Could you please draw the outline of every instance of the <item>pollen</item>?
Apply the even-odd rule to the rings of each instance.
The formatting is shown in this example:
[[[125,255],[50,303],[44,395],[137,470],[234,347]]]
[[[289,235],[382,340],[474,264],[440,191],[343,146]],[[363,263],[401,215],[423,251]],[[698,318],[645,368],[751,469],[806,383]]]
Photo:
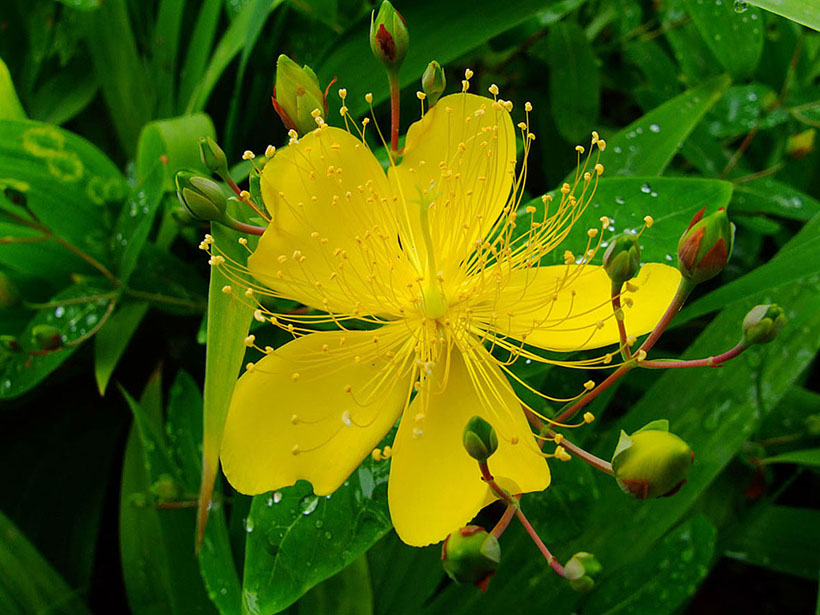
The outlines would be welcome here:
[[[276,150],[275,146],[269,144],[266,148],[265,152],[265,156],[268,158],[272,158],[275,154]]]
[[[242,156],[243,161],[244,160],[252,160],[255,158],[255,154],[250,150],[245,150]]]
[[[232,288],[230,285],[226,285],[222,287],[221,292],[228,295],[232,294]]]
[[[247,347],[251,347],[254,345],[255,341],[255,335],[252,334],[247,336],[244,340],[244,345]]]
[[[647,215],[643,218],[644,222],[645,223],[647,228],[651,228],[654,223],[654,220],[652,216]]]

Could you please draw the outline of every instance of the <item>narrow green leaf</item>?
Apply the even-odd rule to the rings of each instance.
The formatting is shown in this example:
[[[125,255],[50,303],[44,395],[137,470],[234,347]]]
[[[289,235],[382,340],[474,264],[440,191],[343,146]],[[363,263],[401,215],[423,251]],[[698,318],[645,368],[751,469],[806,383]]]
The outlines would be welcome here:
[[[751,4],[786,18],[818,31],[820,31],[820,4],[811,1],[801,0],[749,0],[749,4]]]
[[[98,92],[99,85],[93,72],[88,70],[87,62],[76,62],[66,67],[42,84],[33,95],[30,101],[30,110],[32,118],[51,124],[63,124],[74,118],[90,104]],[[59,104],[54,103],[59,100]]]
[[[788,452],[764,459],[763,462],[767,464],[778,463],[789,463],[813,467],[820,467],[820,448],[815,448],[792,451]]]
[[[779,105],[769,113],[769,109],[777,99],[777,94],[767,86],[759,83],[728,87],[727,90],[706,116],[705,123],[710,134],[716,138],[736,137],[747,133],[754,129],[764,130],[783,123],[789,119],[789,113]]]
[[[569,22],[560,22],[550,28],[547,41],[550,66],[550,99],[551,109],[558,132],[569,142],[579,142],[586,139],[590,128],[597,122],[600,105],[600,81],[593,51],[584,31],[580,26]]]
[[[796,508],[784,506],[761,505],[740,525],[731,531],[727,537],[724,552],[725,556],[757,566],[763,566],[771,570],[799,576],[812,580],[816,578],[820,557],[816,546],[820,540],[820,511],[806,508]]]
[[[644,115],[617,134],[614,138],[607,139],[607,149],[602,153],[600,161],[609,175],[661,175],[664,170],[677,152],[681,144],[700,121],[709,108],[717,101],[730,82],[728,77],[722,76],[710,80],[699,86],[688,90]]]
[[[732,201],[732,213],[770,214],[784,218],[803,221],[807,221],[820,212],[820,201],[796,189],[791,185],[774,179],[770,177],[763,177],[750,181],[736,184]]]
[[[255,2],[249,2],[232,22],[220,41],[214,50],[207,68],[193,91],[186,109],[188,113],[200,111],[204,108],[214,87],[228,65],[245,46],[249,32],[262,27],[258,22],[257,7]],[[266,17],[282,4],[283,0],[272,0],[269,4]]]
[[[199,11],[187,51],[184,63],[180,72],[180,82],[177,100],[177,108],[180,113],[185,111],[197,84],[201,79],[207,64],[219,20],[224,4],[223,0],[205,0]]]
[[[743,79],[752,74],[759,62],[763,47],[763,26],[760,12],[753,7],[741,12],[736,12],[733,7],[733,3],[728,1],[720,2],[709,1],[684,3],[686,10],[709,48],[725,70],[737,79]]]
[[[409,29],[411,38],[409,50],[402,67],[400,77],[402,87],[417,83],[430,60],[435,59],[445,65],[493,37],[523,22],[537,13],[554,9],[570,10],[578,5],[560,0],[522,0],[511,3],[483,2],[479,3],[469,0],[452,0],[435,6],[435,19],[430,19],[430,5],[420,2],[407,3],[400,7]],[[363,94],[372,91],[374,104],[386,100],[389,94],[384,70],[367,50],[366,34],[368,30],[369,14],[352,25],[342,37],[326,51],[322,60],[316,63],[322,85],[334,77],[338,77],[338,85],[351,91],[347,104],[352,115],[360,115],[368,109]]]
[[[362,555],[345,569],[316,586],[301,598],[298,604],[298,610],[300,614],[307,615],[313,613],[332,613],[336,615],[372,615],[374,602],[370,579],[369,568],[366,555]]]
[[[636,562],[621,574],[606,581],[592,593],[589,600],[584,603],[583,611],[605,615],[643,615],[647,613],[676,613],[694,593],[698,585],[708,573],[715,548],[716,528],[703,516],[697,516],[682,524],[659,541],[640,561]]]
[[[125,0],[106,0],[98,9],[82,15],[86,41],[97,78],[113,124],[123,150],[130,156],[134,155],[140,129],[152,116],[154,104],[154,93],[138,53]]]
[[[94,368],[96,381],[100,395],[104,395],[109,381],[117,365],[135,332],[148,310],[148,304],[144,302],[134,302],[132,303],[124,303],[112,316],[95,337],[94,344]]]
[[[23,120],[27,117],[18,97],[10,74],[6,64],[0,57],[0,119]]]
[[[155,84],[158,99],[156,113],[160,117],[166,117],[172,115],[176,109],[175,88],[177,61],[180,37],[185,5],[185,0],[161,0],[157,13],[153,38],[151,63],[152,67],[150,73]]]
[[[78,591],[70,587],[8,518],[0,512],[0,594],[0,604],[5,615],[29,615],[33,613],[59,613],[67,615],[87,615],[91,613],[78,596]]]
[[[103,4],[103,0],[57,0],[61,3],[68,7],[83,11],[92,11],[98,9]]]

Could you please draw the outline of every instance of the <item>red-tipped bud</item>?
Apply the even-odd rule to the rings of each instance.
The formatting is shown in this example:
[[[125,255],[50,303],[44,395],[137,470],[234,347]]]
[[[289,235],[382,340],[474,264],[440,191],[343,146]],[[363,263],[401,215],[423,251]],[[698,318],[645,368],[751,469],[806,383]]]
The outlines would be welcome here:
[[[698,284],[708,280],[719,274],[726,266],[733,250],[735,227],[729,220],[724,207],[720,209],[711,215],[704,217],[705,206],[693,218],[688,228],[679,241],[678,250],[678,266],[683,276],[694,284]]]
[[[377,15],[374,10],[371,14],[370,45],[375,56],[388,70],[397,70],[405,58],[409,45],[409,33],[404,19],[388,0],[383,0]]]
[[[495,537],[479,526],[470,525],[450,534],[442,545],[442,565],[446,573],[457,583],[470,583],[485,591],[489,581],[495,572],[501,557],[500,545]]]

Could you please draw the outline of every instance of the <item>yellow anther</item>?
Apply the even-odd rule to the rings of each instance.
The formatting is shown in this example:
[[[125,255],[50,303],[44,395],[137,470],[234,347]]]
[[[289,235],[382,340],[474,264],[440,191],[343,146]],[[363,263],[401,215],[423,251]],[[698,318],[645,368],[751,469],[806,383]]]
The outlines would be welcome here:
[[[372,103],[373,99],[373,94],[369,92],[365,94],[365,99],[368,104]]]
[[[297,381],[300,379],[300,374],[301,373],[295,372],[291,374],[291,377],[292,381],[296,382]]]
[[[533,107],[531,103],[532,102],[525,102],[525,111],[528,112],[532,111]]]
[[[588,229],[587,234],[590,238],[593,238],[597,236],[599,231],[595,228],[590,228],[592,229]]]
[[[583,416],[584,422],[588,424],[593,422],[595,420],[595,416],[590,412],[585,412]]]
[[[517,435],[513,435],[510,439],[510,444],[513,445],[517,445],[519,441],[519,437]]]
[[[310,112],[312,113],[310,113],[313,118],[319,118],[317,117],[321,116],[322,112],[319,108],[315,108],[315,109]]]
[[[554,453],[555,457],[564,462],[569,461],[571,457],[562,446],[557,446]]]
[[[633,299],[628,297],[627,296],[624,300],[624,305],[629,308],[633,307],[634,303]]]
[[[591,136],[592,134],[592,143],[594,144],[598,143],[600,139],[599,134],[597,131],[592,131]]]
[[[251,298],[254,296],[254,292],[253,289],[249,288],[247,288],[244,293],[245,296],[249,298]]]
[[[242,156],[243,161],[244,160],[251,160],[255,158],[255,154],[250,150],[245,150]]]
[[[609,364],[611,363],[613,358],[612,354],[608,353],[606,353],[603,358],[602,362],[604,363],[602,364]]]
[[[635,358],[637,362],[641,362],[645,360],[647,355],[646,351],[642,349],[639,349],[635,355]]]
[[[291,418],[290,419],[291,424],[295,425],[299,423],[299,419],[297,414],[292,414]]]
[[[495,96],[499,94],[499,89],[497,85],[493,83],[489,86],[488,90],[491,94]]]
[[[505,109],[509,112],[511,112],[513,109],[514,104],[510,101],[504,101],[504,103],[503,104]]]
[[[592,390],[595,386],[595,382],[593,380],[589,380],[583,384],[584,388],[588,391]]]
[[[247,245],[247,238],[243,237],[239,237],[237,241],[239,244],[244,246]]]
[[[246,190],[241,190],[239,195],[241,200],[246,201],[251,197],[250,193]]]
[[[473,72],[470,68],[466,68],[465,71],[465,79],[469,80],[470,79],[472,78],[474,73]]]
[[[222,287],[221,292],[224,294],[232,294],[232,288],[230,285],[226,285]]]
[[[626,290],[633,293],[638,292],[639,288],[640,287],[636,285],[631,283],[632,282],[627,282],[626,285]]]
[[[253,315],[254,319],[258,321],[259,322],[265,322],[266,320],[262,313],[262,309],[258,309],[254,311]]]
[[[387,447],[386,445],[382,453],[384,459],[385,459],[389,458],[392,454],[392,447],[388,445]]]
[[[577,145],[575,148],[576,151],[580,154],[584,154],[585,150],[585,148],[581,145]]]
[[[346,385],[344,388],[344,392],[349,393],[353,392],[352,391],[352,386],[350,385]]]
[[[632,335],[631,335],[626,338],[626,342],[629,347],[631,347],[635,344],[637,340],[636,336]]]
[[[567,195],[571,191],[571,187],[569,183],[564,183],[561,188],[560,190],[562,194]]]
[[[553,439],[556,445],[560,445],[564,440],[564,435],[559,433],[556,433]]]
[[[345,99],[347,95],[347,91],[346,88],[340,88],[338,91],[338,93],[339,97],[343,100]]]
[[[519,129],[524,130],[526,130],[527,126],[528,125],[524,122],[519,122],[517,125]]]
[[[245,367],[246,371],[249,372],[253,372],[255,368],[255,364],[252,362],[248,362]]]
[[[291,450],[292,455],[296,456],[297,455],[301,452],[298,444],[294,444]]]
[[[254,345],[255,341],[255,335],[251,334],[252,335],[248,335],[244,340],[244,343],[246,347],[251,347]]]
[[[383,460],[381,452],[379,448],[375,448],[371,453],[371,458],[375,461],[379,461]]]
[[[426,94],[425,93],[421,91],[417,91],[416,94],[417,98],[422,101],[425,100],[426,96]]]
[[[276,147],[272,145],[269,144],[266,148],[265,152],[265,156],[269,158],[273,157],[274,156],[276,151]]]
[[[534,214],[536,211],[536,207],[535,207],[531,205],[526,207],[526,212],[530,214]]]
[[[611,220],[606,216],[600,217],[600,221],[603,227],[606,228],[610,226],[611,222]]]
[[[599,175],[603,174],[604,172],[604,167],[601,163],[597,163],[594,167],[595,172]]]
[[[646,223],[647,228],[651,228],[654,223],[654,220],[652,216],[647,215],[643,218],[645,225]]]

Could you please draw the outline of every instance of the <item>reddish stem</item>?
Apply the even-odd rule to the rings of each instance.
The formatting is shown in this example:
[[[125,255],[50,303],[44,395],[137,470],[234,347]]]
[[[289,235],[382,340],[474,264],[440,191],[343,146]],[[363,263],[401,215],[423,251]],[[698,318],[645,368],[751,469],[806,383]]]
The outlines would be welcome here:
[[[399,129],[400,115],[400,88],[398,76],[398,71],[392,71],[388,74],[391,105],[391,151],[395,153],[398,152]]]
[[[509,503],[503,515],[490,533],[496,538],[500,538],[509,525],[512,519],[515,515],[515,511],[517,507],[517,504]],[[520,500],[520,494],[513,496],[516,500]]]
[[[613,288],[611,301],[619,332],[619,336],[622,350],[620,351],[626,360],[630,360],[632,356],[631,350],[627,342],[627,336],[624,322],[622,318],[618,318],[619,313],[623,315],[620,299],[620,289]]]
[[[640,363],[640,366],[654,369],[673,368],[700,367],[721,367],[721,364],[738,356],[749,347],[742,342],[727,352],[702,359],[694,360],[662,360],[644,361]]]
[[[263,234],[266,229],[265,227],[261,227],[244,223],[236,220],[232,227],[235,230],[249,234],[260,236]]]

